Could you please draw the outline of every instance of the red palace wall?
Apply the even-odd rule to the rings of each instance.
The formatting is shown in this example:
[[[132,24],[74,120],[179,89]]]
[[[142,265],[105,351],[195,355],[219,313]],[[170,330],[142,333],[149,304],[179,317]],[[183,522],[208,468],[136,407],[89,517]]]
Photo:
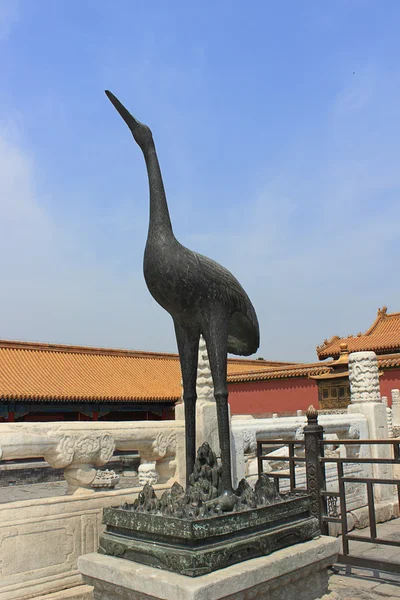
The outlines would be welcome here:
[[[317,409],[318,405],[318,389],[315,381],[302,377],[292,378],[240,383],[236,384],[228,384],[229,398],[229,402],[231,409],[231,414],[252,414],[275,413],[294,413],[298,410],[306,411],[312,403]]]
[[[389,401],[390,406],[391,404],[391,389],[400,389],[400,369],[391,369],[384,372],[384,373],[380,378],[380,384],[381,396],[386,396]]]
[[[232,414],[243,414],[294,413],[298,410],[306,411],[311,403],[318,409],[318,389],[315,381],[302,377],[294,378],[270,380],[233,384],[228,384],[230,408]],[[391,406],[391,389],[400,389],[400,368],[385,371],[380,378],[380,388],[382,396],[387,396]]]

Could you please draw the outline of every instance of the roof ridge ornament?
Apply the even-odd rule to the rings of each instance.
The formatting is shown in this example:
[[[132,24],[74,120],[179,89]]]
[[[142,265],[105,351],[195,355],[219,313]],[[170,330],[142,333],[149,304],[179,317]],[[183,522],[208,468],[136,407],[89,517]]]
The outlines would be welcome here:
[[[322,344],[316,346],[317,353],[323,350],[331,345],[332,343],[341,339],[343,339],[339,337],[341,336],[335,335],[334,334],[331,338],[327,339],[328,338],[324,339],[324,340]]]
[[[377,315],[377,317],[381,318],[385,318],[387,315],[387,310],[388,310],[387,306],[383,306],[381,310],[381,308],[378,308]]]

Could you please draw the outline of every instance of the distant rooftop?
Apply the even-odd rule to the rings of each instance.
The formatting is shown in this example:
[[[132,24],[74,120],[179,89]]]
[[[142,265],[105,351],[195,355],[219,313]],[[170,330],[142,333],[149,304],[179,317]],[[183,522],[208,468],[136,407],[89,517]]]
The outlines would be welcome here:
[[[331,357],[336,359],[340,356],[340,344],[346,344],[349,352],[354,352],[368,350],[374,351],[377,355],[390,354],[400,351],[400,312],[388,314],[386,305],[382,309],[378,309],[377,316],[375,320],[368,330],[364,333],[359,333],[355,336],[351,335],[344,337],[334,336],[328,340],[324,340],[323,344],[316,347],[318,358],[321,360]]]
[[[181,374],[178,354],[140,351],[19,341],[0,340],[0,399],[32,401],[91,401],[142,402],[177,401],[181,395]],[[279,368],[292,364],[277,361],[253,360],[234,358],[228,360],[228,374]]]

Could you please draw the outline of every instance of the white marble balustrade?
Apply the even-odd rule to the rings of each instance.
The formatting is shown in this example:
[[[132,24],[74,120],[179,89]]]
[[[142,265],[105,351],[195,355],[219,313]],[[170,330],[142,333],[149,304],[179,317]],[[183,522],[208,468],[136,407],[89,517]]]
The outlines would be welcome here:
[[[105,465],[111,458],[116,450],[130,450],[139,452],[142,463],[154,463],[158,483],[165,483],[174,479],[176,470],[176,458],[177,446],[184,433],[184,421],[106,422],[7,423],[0,425],[0,456],[3,460],[33,458],[44,458],[52,467],[64,469],[64,474],[69,486],[69,493],[79,493],[83,490],[89,490],[96,475],[96,468]]]

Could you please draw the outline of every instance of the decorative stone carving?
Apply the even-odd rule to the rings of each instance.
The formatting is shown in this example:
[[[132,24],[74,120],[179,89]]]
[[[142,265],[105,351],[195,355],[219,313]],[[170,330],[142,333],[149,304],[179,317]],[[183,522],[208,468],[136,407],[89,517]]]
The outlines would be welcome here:
[[[197,404],[203,402],[215,402],[213,383],[207,350],[206,343],[202,335],[200,337],[199,344],[196,388],[197,398]],[[183,389],[182,392],[182,398],[179,404],[183,403]],[[183,388],[183,383],[181,379],[181,385]]]
[[[388,399],[386,396],[382,396],[382,402],[386,408],[387,417],[388,425],[388,434],[389,438],[393,438],[394,437],[393,426],[393,421],[392,410],[389,406],[388,403]]]
[[[121,478],[116,474],[114,470],[110,470],[106,469],[107,470],[98,470],[96,474],[95,478],[91,484],[91,487],[95,489],[110,489],[114,488]]]
[[[389,438],[393,438],[394,437],[393,420],[393,413],[391,408],[387,407],[387,411],[388,425],[388,432]]]
[[[393,389],[392,391],[391,389],[392,403],[392,426],[396,428],[397,431],[400,425],[400,390],[398,389]]]
[[[360,437],[360,428],[359,424],[355,423],[351,423],[349,427],[348,432],[346,437],[349,439],[359,439]]]
[[[304,426],[300,425],[296,428],[295,433],[295,437],[294,435],[295,440],[299,441],[303,441],[304,438],[303,427]]]
[[[370,402],[380,403],[380,391],[378,365],[376,354],[373,352],[356,352],[349,355],[349,376],[351,392],[351,403],[357,403]]]
[[[215,402],[213,383],[205,339],[200,335],[198,358],[197,381],[197,396],[198,402]]]
[[[175,455],[176,451],[176,431],[161,431],[157,434],[152,446],[155,454],[162,458],[168,455]]]
[[[294,438],[296,440],[302,442],[304,441],[304,436],[303,425],[298,425],[295,431]],[[303,444],[299,445],[294,446],[294,453],[297,457],[302,458],[304,458],[305,454],[305,448]],[[286,469],[288,465],[288,463],[287,462],[286,465]]]
[[[349,428],[347,434],[343,438],[353,440],[360,439],[360,428],[358,424],[352,423]],[[346,458],[357,458],[360,454],[361,446],[357,445],[345,445]]]
[[[176,456],[168,456],[160,460],[156,461],[155,466],[157,473],[157,483],[160,484],[168,483],[171,485],[175,482],[176,478],[177,465]]]
[[[391,390],[392,402],[392,406],[400,406],[400,390],[398,389],[393,389]]]
[[[149,462],[147,463],[143,463],[139,466],[138,470],[139,480],[139,486],[145,486],[146,484],[150,485],[155,485],[158,481],[158,474],[156,468],[156,462]]]
[[[255,430],[243,430],[243,452],[246,454],[253,454],[255,455],[257,451],[257,447],[256,432]]]
[[[113,438],[109,433],[95,432],[88,434],[82,434],[75,436],[71,434],[65,434],[56,439],[57,444],[55,448],[48,451],[43,455],[45,459],[53,468],[65,468],[73,463],[82,464],[89,464],[101,466],[107,463],[111,458],[115,450],[115,443]]]
[[[79,493],[88,489],[92,489],[91,485],[95,479],[96,475],[96,470],[93,466],[102,466],[110,460],[115,450],[115,443],[113,438],[109,433],[99,432],[91,432],[78,435],[69,434],[57,435],[53,438],[56,444],[55,447],[47,451],[44,455],[45,460],[54,468],[64,468],[64,476],[68,484],[68,494]]]

